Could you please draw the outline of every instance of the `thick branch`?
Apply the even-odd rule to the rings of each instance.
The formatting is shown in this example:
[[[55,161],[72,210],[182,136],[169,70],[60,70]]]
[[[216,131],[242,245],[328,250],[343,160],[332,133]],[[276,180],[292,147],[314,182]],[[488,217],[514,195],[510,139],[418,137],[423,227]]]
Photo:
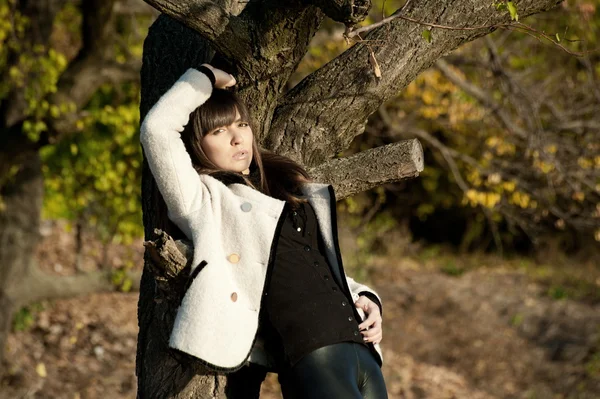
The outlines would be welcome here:
[[[386,183],[390,183],[418,176],[424,166],[422,146],[417,139],[410,139],[364,151],[345,158],[334,159],[309,170],[309,174],[316,181],[333,184],[336,191],[336,199],[341,199]]]
[[[235,61],[243,65],[252,59],[252,50],[250,30],[245,22],[238,17],[232,15],[216,2],[208,0],[143,0],[148,4],[165,14],[200,33],[204,38],[210,42],[214,49],[221,53],[231,61]]]
[[[319,164],[347,147],[355,136],[362,133],[368,116],[377,110],[382,103],[392,98],[439,58],[467,42],[489,33],[490,29],[469,31],[459,30],[433,30],[431,44],[422,38],[423,26],[401,19],[396,19],[388,24],[371,31],[366,38],[305,79],[287,94],[276,111],[267,142],[270,149],[289,156],[307,165]],[[469,25],[488,25],[509,22],[510,18],[506,12],[499,12],[488,1],[456,0],[447,0],[441,6],[438,0],[426,0],[418,2],[410,2],[402,11],[404,15],[421,20],[459,27],[465,24],[465,15],[469,16]],[[550,9],[561,1],[555,0],[523,0],[518,3],[519,15],[523,17]],[[376,78],[370,62],[371,50],[383,75],[380,79]],[[322,144],[329,141],[326,148]]]

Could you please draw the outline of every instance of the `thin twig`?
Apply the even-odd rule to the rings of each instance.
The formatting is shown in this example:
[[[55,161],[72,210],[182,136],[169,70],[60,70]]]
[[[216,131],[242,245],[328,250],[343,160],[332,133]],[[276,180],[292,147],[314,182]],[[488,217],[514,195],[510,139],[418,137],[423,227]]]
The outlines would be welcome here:
[[[348,28],[344,34],[347,39],[353,38],[363,32],[367,32],[390,22],[395,19],[399,19],[429,27],[447,30],[457,30],[468,31],[488,29],[501,29],[521,31],[535,38],[541,42],[542,38],[550,42],[567,53],[574,56],[581,57],[598,51],[598,49],[589,50],[578,52],[570,50],[549,35],[520,22],[505,23],[486,25],[461,27],[436,24],[423,21],[401,15],[398,11],[391,16],[383,19],[376,23],[356,29]],[[570,42],[577,41],[565,39]],[[360,38],[359,42],[364,40]]]

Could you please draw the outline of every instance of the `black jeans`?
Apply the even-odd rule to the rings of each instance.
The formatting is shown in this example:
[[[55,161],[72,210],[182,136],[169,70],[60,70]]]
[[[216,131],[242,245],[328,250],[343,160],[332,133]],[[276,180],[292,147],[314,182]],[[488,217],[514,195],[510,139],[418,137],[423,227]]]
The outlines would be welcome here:
[[[278,377],[284,399],[388,399],[385,383],[381,370],[369,349],[362,345],[352,342],[344,342],[320,348],[303,357],[295,366],[290,369],[280,372]],[[228,375],[226,393],[227,399],[259,399],[260,387],[266,376],[267,372],[265,368],[259,365],[251,363],[238,371]]]
[[[284,399],[388,399],[387,392],[382,372],[373,355],[368,348],[363,345],[352,342],[342,342],[317,349],[302,358],[294,367],[279,374],[279,379]]]

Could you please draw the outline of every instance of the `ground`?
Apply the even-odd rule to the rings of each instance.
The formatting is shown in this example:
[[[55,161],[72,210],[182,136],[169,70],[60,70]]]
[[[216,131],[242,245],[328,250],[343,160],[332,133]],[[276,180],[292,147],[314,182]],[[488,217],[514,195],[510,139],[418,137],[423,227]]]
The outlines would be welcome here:
[[[591,262],[580,261],[569,270],[559,270],[555,275],[581,276],[582,286],[577,292],[572,289],[574,278],[558,285],[547,277],[553,274],[550,266],[523,260],[507,260],[485,255],[450,255],[429,248],[370,257],[363,275],[382,296],[384,305],[384,371],[390,398],[472,398],[583,399],[600,398],[600,269]],[[134,375],[137,328],[137,293],[105,293],[38,304],[21,313],[21,331],[15,331],[8,340],[8,355],[12,365],[11,376],[1,383],[0,398],[135,398],[136,380]],[[55,228],[46,238],[52,245],[42,245],[39,254],[49,271],[65,274],[73,272],[69,238]],[[117,264],[129,255],[134,263],[141,262],[141,252],[114,248],[110,253]],[[275,375],[269,375],[261,397],[267,399],[280,398]],[[59,253],[49,247],[62,248]]]

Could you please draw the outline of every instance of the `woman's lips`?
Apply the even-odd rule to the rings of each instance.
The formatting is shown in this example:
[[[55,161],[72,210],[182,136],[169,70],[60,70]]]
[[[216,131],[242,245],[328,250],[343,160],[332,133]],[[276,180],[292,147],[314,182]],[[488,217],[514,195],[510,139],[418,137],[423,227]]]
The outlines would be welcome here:
[[[247,158],[248,156],[248,151],[246,150],[241,150],[243,151],[239,151],[233,154],[232,158],[236,160],[242,160]]]

